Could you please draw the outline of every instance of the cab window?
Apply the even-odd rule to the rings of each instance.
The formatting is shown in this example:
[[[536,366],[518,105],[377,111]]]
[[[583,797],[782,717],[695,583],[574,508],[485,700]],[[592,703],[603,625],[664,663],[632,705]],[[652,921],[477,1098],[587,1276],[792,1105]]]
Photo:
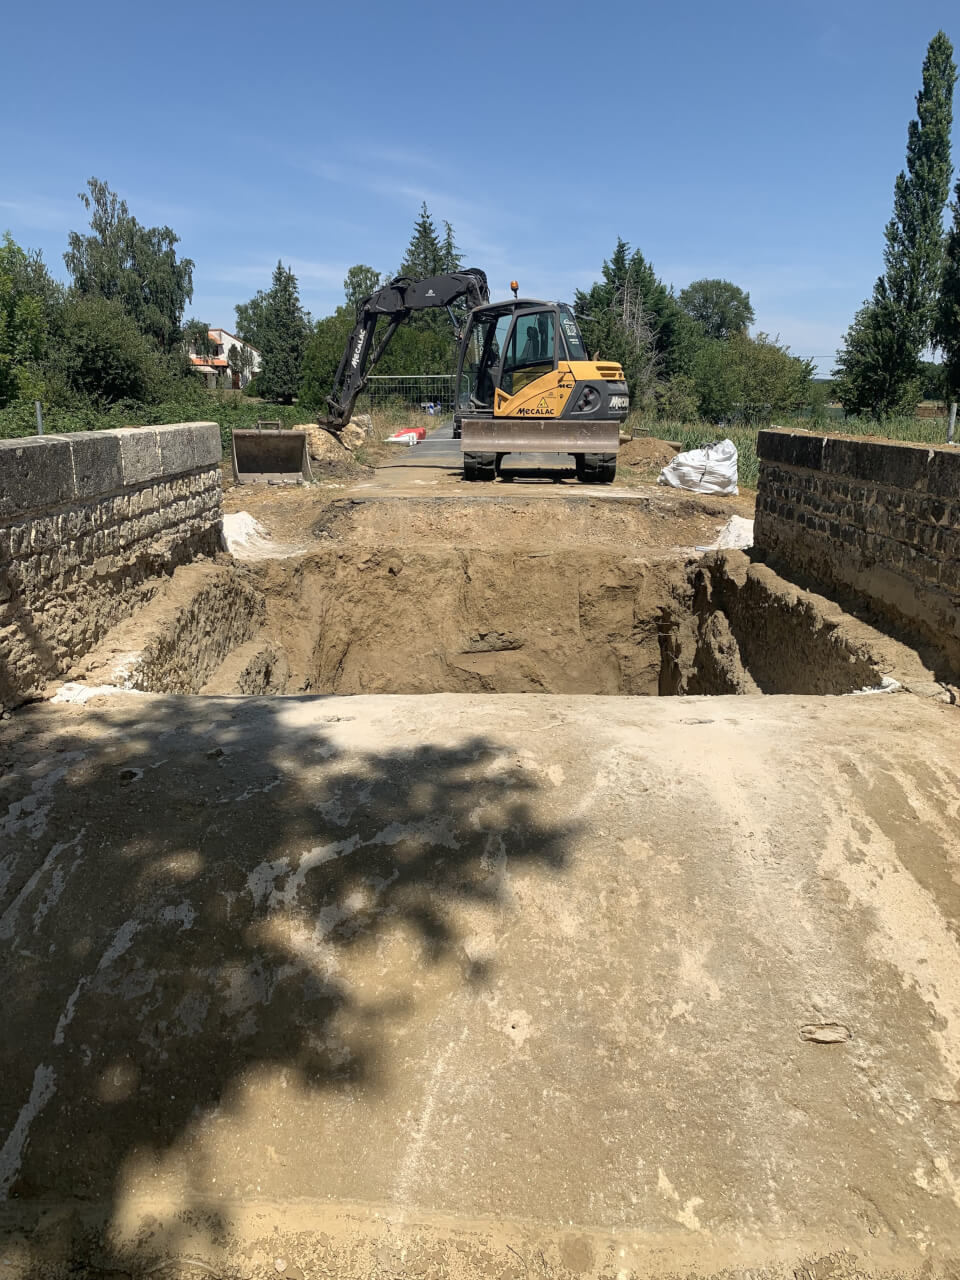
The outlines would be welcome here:
[[[501,374],[500,387],[508,394],[514,394],[534,380],[555,368],[555,314],[552,310],[523,314],[517,317],[509,339]]]
[[[474,324],[469,334],[463,363],[458,401],[460,409],[481,408],[492,405],[494,391],[499,382],[502,353],[512,318],[512,311],[488,314]]]
[[[467,342],[462,368],[458,400],[458,408],[469,409],[481,401],[478,392],[478,385],[482,359],[488,336],[493,323],[493,316],[481,320],[472,326]]]
[[[560,325],[569,358],[576,361],[585,361],[588,357],[575,317],[570,307],[565,304],[560,304]]]

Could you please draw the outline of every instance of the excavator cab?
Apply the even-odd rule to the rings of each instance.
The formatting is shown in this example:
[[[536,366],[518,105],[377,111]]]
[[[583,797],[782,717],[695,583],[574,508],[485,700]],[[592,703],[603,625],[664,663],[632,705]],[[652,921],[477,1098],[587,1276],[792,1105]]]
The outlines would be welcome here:
[[[464,455],[464,475],[466,479],[493,480],[506,453],[521,451],[572,453],[579,479],[608,484],[615,475],[620,426],[630,409],[627,388],[620,364],[589,360],[574,314],[568,304],[517,298],[473,309],[462,338],[457,377],[457,405],[454,428]]]

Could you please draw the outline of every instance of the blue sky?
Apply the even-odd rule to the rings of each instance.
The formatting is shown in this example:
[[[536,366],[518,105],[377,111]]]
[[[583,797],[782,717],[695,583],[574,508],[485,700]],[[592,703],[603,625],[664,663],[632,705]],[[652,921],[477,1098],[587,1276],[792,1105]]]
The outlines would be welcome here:
[[[191,314],[230,328],[235,305],[266,285],[278,257],[296,270],[305,306],[320,316],[341,302],[344,271],[358,261],[389,272],[398,266],[423,199],[437,222],[451,221],[468,264],[486,268],[498,297],[515,275],[528,295],[567,298],[593,281],[620,234],[678,289],[703,276],[725,276],[750,292],[760,329],[777,334],[828,372],[843,332],[881,268],[882,241],[927,43],[940,26],[960,48],[960,9],[953,3],[840,0],[792,5],[735,0],[675,4],[489,1],[482,3],[250,3],[239,0],[225,6],[49,3],[39,8],[12,0],[4,15],[0,108],[0,224],[62,275],[67,231],[86,227],[77,194],[92,174],[109,182],[143,223],[171,225],[196,263]]]

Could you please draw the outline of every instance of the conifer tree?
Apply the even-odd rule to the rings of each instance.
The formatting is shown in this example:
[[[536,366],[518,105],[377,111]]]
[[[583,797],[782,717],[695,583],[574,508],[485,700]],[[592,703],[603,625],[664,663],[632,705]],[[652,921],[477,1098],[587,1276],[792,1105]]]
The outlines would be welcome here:
[[[418,279],[439,274],[446,270],[444,266],[444,247],[440,241],[434,224],[425,202],[423,202],[420,215],[415,224],[413,233],[398,274]],[[452,231],[449,237],[452,244]]]
[[[611,258],[603,262],[602,277],[588,292],[577,291],[575,304],[588,350],[618,361],[624,366],[633,399],[638,402],[651,387],[655,377],[669,377],[688,372],[700,341],[696,324],[680,307],[672,290],[660,280],[640,250],[631,251],[628,243],[619,237]]]
[[[278,262],[273,274],[271,288],[263,297],[262,317],[258,333],[262,363],[258,378],[258,389],[263,398],[282,403],[291,403],[298,389],[304,353],[311,326],[300,302],[297,279],[293,272]]]
[[[456,244],[453,229],[450,222],[444,221],[445,234],[441,247],[442,272],[455,272],[460,270],[462,263],[462,256]]]
[[[952,104],[956,74],[952,45],[941,30],[931,41],[923,64],[922,87],[917,96],[917,118],[908,124],[906,167],[896,178],[893,215],[885,230],[884,273],[875,283],[872,300],[861,309],[847,334],[836,371],[844,404],[858,412],[868,410],[880,418],[906,407],[918,392],[923,349],[933,340],[943,257],[943,210],[949,193]]]

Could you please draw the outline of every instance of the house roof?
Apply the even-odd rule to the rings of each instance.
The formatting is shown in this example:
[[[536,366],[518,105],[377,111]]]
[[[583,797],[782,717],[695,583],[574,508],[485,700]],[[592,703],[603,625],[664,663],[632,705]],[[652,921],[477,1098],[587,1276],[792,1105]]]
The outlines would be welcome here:
[[[209,337],[216,333],[221,333],[235,342],[245,346],[259,356],[261,351],[255,347],[250,343],[240,338],[236,335],[222,328],[218,328],[209,330]]]

